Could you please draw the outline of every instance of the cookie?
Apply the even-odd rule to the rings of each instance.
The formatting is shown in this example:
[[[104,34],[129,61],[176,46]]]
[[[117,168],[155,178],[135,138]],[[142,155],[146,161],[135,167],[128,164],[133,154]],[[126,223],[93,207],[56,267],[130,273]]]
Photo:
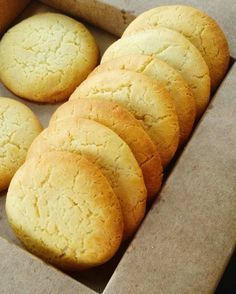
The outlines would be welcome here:
[[[144,74],[153,78],[163,83],[163,84],[168,91],[171,97],[174,99],[176,111],[178,116],[180,129],[180,145],[184,145],[186,142],[190,134],[195,120],[196,114],[196,105],[191,89],[179,73],[165,62],[157,58],[149,56],[141,55],[130,55],[128,56],[123,56],[104,63],[95,68],[90,75],[95,74],[104,70],[109,70],[120,69],[129,70]]]
[[[98,98],[113,101],[127,108],[142,124],[144,128],[156,146],[161,158],[162,165],[165,167],[175,154],[179,141],[179,125],[173,100],[163,86],[153,79],[142,74],[124,70],[116,70],[112,71],[104,71],[90,77],[77,88],[70,98],[71,100],[83,98]]]
[[[50,263],[67,270],[83,269],[99,265],[110,259],[116,252],[122,239],[123,227],[123,219],[119,201],[106,179],[97,167],[81,156],[68,152],[49,152],[30,159],[17,171],[11,183],[7,194],[6,205],[6,210],[9,222],[18,237],[30,251]]]
[[[7,188],[13,176],[17,170],[23,163],[25,160],[26,154],[29,147],[36,136],[41,132],[42,128],[40,122],[31,110],[23,104],[15,100],[3,97],[0,97],[0,191],[1,191]]]
[[[97,165],[109,181],[113,189],[120,201],[124,219],[124,238],[128,238],[134,233],[144,216],[145,212],[147,194],[141,170],[135,158],[127,144],[114,132],[103,125],[91,120],[72,117],[63,120],[59,120],[51,123],[49,128],[45,129],[34,141],[31,146],[28,153],[27,158],[38,155],[50,150],[65,151],[73,152],[77,154],[81,154],[93,163]]]
[[[203,58],[194,45],[178,32],[161,27],[156,28],[158,29],[148,30],[121,39],[112,44],[106,51],[102,59],[102,63],[109,60],[126,55],[141,54],[157,57],[166,62],[180,73],[186,81],[190,87],[196,100],[197,114],[198,118],[203,113],[209,101],[210,89],[210,81],[209,70]]]
[[[72,100],[64,104],[58,108],[51,118],[50,122],[53,122],[57,120],[75,116],[77,117],[95,120],[109,128],[119,135],[128,145],[133,153],[142,171],[149,199],[151,199],[160,189],[162,181],[162,167],[160,157],[156,147],[150,138],[139,123],[130,112],[123,107],[113,102],[100,99],[80,99],[78,100]]]
[[[225,35],[215,20],[203,12],[193,7],[182,5],[172,5],[168,6],[160,6],[143,13],[134,20],[128,27],[124,33],[124,37],[143,30],[156,28],[160,26],[175,30],[182,34],[199,50],[208,66],[210,74],[212,88],[215,89],[219,84],[223,78],[228,68],[230,55],[229,54],[229,47]]]
[[[41,102],[55,102],[67,99],[74,90],[87,76],[96,65],[98,60],[98,50],[94,39],[88,30],[82,24],[75,20],[62,14],[52,13],[41,13],[28,18],[17,24],[5,33],[0,43],[0,79],[5,86],[17,95],[29,100]]]

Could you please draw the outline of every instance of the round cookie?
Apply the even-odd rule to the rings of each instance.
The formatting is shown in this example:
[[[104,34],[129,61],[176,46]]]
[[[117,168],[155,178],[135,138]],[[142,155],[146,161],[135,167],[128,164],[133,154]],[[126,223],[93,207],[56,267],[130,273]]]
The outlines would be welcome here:
[[[144,74],[153,78],[163,83],[163,84],[168,91],[171,96],[174,100],[177,114],[179,120],[180,132],[180,145],[184,145],[186,142],[190,134],[195,120],[196,114],[196,105],[191,89],[179,73],[165,62],[157,58],[151,56],[139,55],[130,55],[128,56],[123,56],[104,63],[100,65],[94,69],[90,76],[104,70],[111,70],[118,69],[129,70]]]
[[[13,99],[6,98],[4,97],[0,97],[0,191],[1,191],[7,188],[13,176],[17,170],[23,163],[25,160],[26,154],[29,147],[36,136],[41,132],[42,128],[40,122],[31,110],[23,104]]]
[[[37,137],[32,144],[28,153],[27,158],[52,150],[63,151],[68,151],[81,154],[93,163],[97,165],[108,180],[120,201],[124,219],[124,238],[127,238],[133,234],[143,218],[145,213],[147,193],[141,170],[135,158],[127,144],[114,132],[103,125],[91,120],[72,117],[63,120],[59,120],[54,122]]]
[[[210,92],[210,83],[209,70],[203,58],[194,45],[178,32],[161,27],[156,28],[158,29],[148,30],[142,32],[138,32],[137,34],[120,39],[111,45],[106,51],[102,59],[102,63],[115,58],[126,55],[141,54],[157,57],[166,62],[180,73],[189,85],[193,93],[196,103],[198,117],[202,114],[208,104]]]
[[[104,71],[90,77],[79,86],[71,96],[70,99],[91,98],[98,98],[113,101],[127,108],[142,124],[144,128],[156,146],[161,158],[162,164],[165,167],[175,154],[179,141],[179,125],[173,100],[163,86],[155,80],[142,74],[124,70],[116,70],[112,71]]]
[[[122,239],[123,227],[123,218],[119,202],[108,182],[97,167],[81,156],[66,152],[49,152],[30,159],[17,171],[9,187],[6,202],[6,210],[9,222],[18,237],[30,251],[45,260],[63,269],[70,270],[83,269],[99,265],[110,259],[116,252]]]
[[[98,50],[94,39],[88,30],[82,24],[75,20],[62,14],[52,13],[41,13],[28,18],[20,22],[5,33],[0,43],[0,79],[4,85],[17,95],[29,100],[41,102],[52,102],[61,101],[67,99],[74,90],[87,76],[96,65],[98,60]]]
[[[160,26],[175,30],[184,35],[188,40],[192,42],[201,53],[209,68],[212,88],[215,89],[219,84],[223,78],[227,70],[229,63],[229,50],[226,38],[223,32],[214,19],[198,9],[189,6],[181,5],[172,5],[168,6],[161,6],[145,12],[138,16],[128,27],[124,33],[124,37],[143,30],[156,28]]]
[[[113,102],[100,99],[80,99],[78,100],[72,100],[60,106],[52,116],[50,122],[53,122],[57,120],[75,116],[77,117],[94,120],[104,125],[112,130],[116,133],[127,143],[134,155],[142,171],[149,199],[150,199],[159,191],[162,182],[163,172],[159,154],[155,145],[139,123],[127,109]]]

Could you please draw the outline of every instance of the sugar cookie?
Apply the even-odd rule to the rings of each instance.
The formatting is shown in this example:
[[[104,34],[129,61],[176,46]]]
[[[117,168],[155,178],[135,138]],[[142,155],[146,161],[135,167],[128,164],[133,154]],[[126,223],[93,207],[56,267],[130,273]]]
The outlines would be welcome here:
[[[91,70],[95,67],[98,60],[98,50],[94,39],[87,29],[79,22],[65,15],[54,13],[41,13],[28,18],[17,24],[5,33],[0,43],[0,78],[3,84],[18,96],[34,101],[43,102],[54,102],[67,99],[74,90],[87,76]]]
[[[13,99],[6,98],[4,97],[0,97],[0,191],[1,191],[7,188],[9,184],[11,179],[18,168],[22,165],[25,160],[26,154],[29,147],[36,136],[41,132],[42,128],[40,122],[31,110],[23,104]]]
[[[112,44],[106,51],[102,59],[102,63],[111,59],[125,55],[140,54],[157,57],[166,62],[180,73],[186,81],[190,87],[196,100],[197,112],[198,117],[203,113],[209,101],[210,89],[210,81],[209,70],[207,65],[200,53],[191,42],[178,32],[162,27],[158,27],[157,29],[142,31],[134,35],[125,37]]]
[[[112,71],[104,71],[90,77],[79,86],[71,96],[70,99],[91,98],[98,98],[113,101],[127,108],[142,124],[144,128],[157,147],[163,166],[166,166],[174,155],[178,146],[179,140],[179,125],[173,100],[165,88],[155,80],[142,74],[124,70],[116,70]]]
[[[135,158],[127,144],[114,132],[103,125],[91,120],[72,117],[63,120],[59,120],[54,122],[37,137],[32,144],[28,153],[27,158],[37,155],[50,150],[68,151],[81,154],[98,166],[109,181],[113,189],[120,201],[124,219],[124,239],[130,236],[134,233],[144,216],[145,212],[147,194],[141,170]]]
[[[153,197],[160,189],[162,181],[162,167],[159,154],[155,145],[139,123],[127,109],[113,102],[102,99],[80,99],[78,100],[72,100],[65,103],[58,108],[51,118],[50,122],[53,122],[57,120],[75,116],[77,117],[91,119],[96,121],[104,125],[112,130],[120,136],[129,146],[141,168],[143,175],[149,198]]]
[[[172,5],[168,6],[160,6],[145,12],[138,16],[128,27],[124,33],[124,36],[130,35],[143,30],[153,28],[160,26],[175,30],[182,34],[195,45],[202,55],[208,66],[210,74],[212,87],[214,89],[219,85],[227,70],[229,63],[229,59],[230,57],[228,44],[225,35],[215,20],[203,12],[193,7],[182,5]]]
[[[104,63],[100,65],[94,69],[90,76],[104,70],[109,70],[120,69],[129,70],[144,74],[153,78],[163,83],[163,84],[175,102],[175,106],[179,121],[180,129],[180,144],[183,145],[185,144],[190,134],[195,120],[196,114],[196,104],[191,89],[179,73],[165,62],[157,58],[149,56],[141,55],[129,55],[127,56],[123,56]]]
[[[9,187],[6,202],[6,210],[9,222],[18,237],[30,251],[47,261],[63,269],[71,270],[88,268],[102,264],[112,257],[117,250],[122,239],[123,227],[122,213],[119,202],[108,182],[97,167],[81,156],[66,152],[43,153],[38,157],[34,157],[27,161],[16,173]]]

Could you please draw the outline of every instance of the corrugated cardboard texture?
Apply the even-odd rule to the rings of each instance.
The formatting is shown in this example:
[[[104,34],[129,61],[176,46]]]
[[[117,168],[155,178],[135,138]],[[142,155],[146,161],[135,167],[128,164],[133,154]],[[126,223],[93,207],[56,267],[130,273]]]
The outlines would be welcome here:
[[[59,271],[41,261],[28,253],[23,251],[7,241],[1,238],[0,239],[0,290],[1,294],[45,294],[49,293],[60,294],[64,293],[67,294],[74,294],[78,293],[89,294],[96,293]]]
[[[224,0],[226,1],[218,0],[211,1],[201,0],[184,0],[180,1],[176,0],[151,0],[147,1],[139,0],[86,0],[88,1],[80,0],[41,0],[45,3],[61,9],[66,12],[75,16],[78,16],[95,25],[118,36],[120,36],[129,23],[139,14],[151,8],[162,5],[181,4],[191,5],[204,11],[214,18],[219,24],[221,26],[227,37],[230,45],[231,56],[236,58],[236,44],[235,40],[236,36],[236,0]]]

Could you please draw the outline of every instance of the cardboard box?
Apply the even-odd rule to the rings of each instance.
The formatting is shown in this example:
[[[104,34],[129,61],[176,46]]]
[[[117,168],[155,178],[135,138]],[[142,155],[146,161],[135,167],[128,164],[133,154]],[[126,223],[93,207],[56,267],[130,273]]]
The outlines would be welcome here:
[[[108,263],[98,268],[72,275],[63,273],[30,254],[22,246],[11,231],[7,222],[4,209],[5,195],[0,196],[0,285],[1,293],[9,294],[14,293],[94,293],[98,292],[109,293],[212,293],[216,287],[219,280],[235,247],[236,233],[236,133],[236,102],[235,95],[236,73],[236,65],[232,59],[232,65],[224,80],[212,99],[209,106],[195,130],[190,141],[174,164],[159,196],[151,208],[133,240],[130,244],[124,244],[116,256]],[[234,1],[226,1],[223,11],[221,1],[215,1],[213,6],[206,8],[206,1],[198,1],[198,7],[202,5],[205,11],[214,16],[218,15],[218,23],[222,25],[229,37],[232,57],[236,57],[233,39],[236,20],[229,19],[228,15],[236,12]],[[1,85],[0,90],[0,96],[13,97],[20,100],[29,106],[40,118],[44,126],[47,125],[50,115],[60,105],[40,105],[22,100],[16,97]],[[97,40],[102,53],[117,37],[94,28],[90,27]],[[127,2],[128,8],[131,1],[87,1],[95,6],[103,4],[108,9],[122,10],[123,4]],[[40,11],[48,11],[49,7],[33,2],[21,17],[25,17]],[[142,9],[147,9],[149,4],[157,6],[162,1],[146,1]],[[141,1],[133,1],[139,12]],[[75,1],[68,0],[67,3],[72,2],[79,4],[86,1]],[[94,9],[87,12],[94,16]],[[119,9],[110,4],[119,5]],[[63,1],[49,1],[54,2],[63,3]],[[195,1],[188,1],[194,5]],[[230,9],[226,7],[231,3]],[[121,12],[125,15],[129,12]]]

